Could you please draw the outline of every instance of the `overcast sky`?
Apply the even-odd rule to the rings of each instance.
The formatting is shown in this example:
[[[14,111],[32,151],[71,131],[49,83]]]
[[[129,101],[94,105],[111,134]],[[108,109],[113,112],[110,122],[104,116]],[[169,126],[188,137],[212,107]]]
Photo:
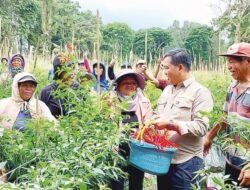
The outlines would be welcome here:
[[[218,0],[152,0],[78,0],[83,10],[92,10],[95,14],[97,9],[98,9],[103,22],[105,24],[113,22],[123,22],[128,24],[132,28],[136,30],[142,28],[158,27],[165,28],[169,27],[175,19],[181,21],[181,23],[186,20],[196,22],[203,24],[210,24],[211,20],[218,15],[214,5],[218,5]]]

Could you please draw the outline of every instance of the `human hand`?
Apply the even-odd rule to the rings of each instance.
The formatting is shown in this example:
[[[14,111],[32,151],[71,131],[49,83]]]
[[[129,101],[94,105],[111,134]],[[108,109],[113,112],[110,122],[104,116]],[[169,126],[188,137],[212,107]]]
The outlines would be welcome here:
[[[206,136],[204,140],[203,151],[203,155],[205,156],[209,153],[209,149],[210,150],[212,145],[212,141],[207,137]]]
[[[164,116],[155,115],[157,116],[153,116],[153,120],[152,124],[156,127],[154,128],[161,130],[166,129],[175,131],[179,133],[179,130],[177,125],[172,122],[174,121],[170,120]]]
[[[115,145],[113,146],[112,147],[112,151],[118,153],[119,151],[119,146]]]
[[[145,64],[141,66],[141,71],[142,73],[146,73],[147,69],[147,65]]]
[[[248,164],[243,167],[239,176],[238,180],[241,181],[240,186],[249,186],[250,184],[250,161]]]
[[[86,50],[84,54],[84,59],[87,59],[88,57],[88,52]]]
[[[113,66],[117,63],[117,59],[115,58],[113,58],[110,63],[111,66]]]
[[[161,57],[159,58],[158,58],[157,62],[157,66],[160,66],[162,62],[163,58]]]
[[[157,129],[162,130],[167,128],[167,122],[165,118],[159,116],[157,117],[156,115],[152,123],[155,127]]]

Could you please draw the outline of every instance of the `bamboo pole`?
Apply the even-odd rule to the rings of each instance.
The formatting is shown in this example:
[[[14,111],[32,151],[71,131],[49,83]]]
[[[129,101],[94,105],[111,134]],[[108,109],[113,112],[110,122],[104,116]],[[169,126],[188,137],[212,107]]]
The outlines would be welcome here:
[[[129,62],[132,66],[133,64],[133,52],[131,48],[129,56]]]
[[[122,47],[122,43],[121,45],[120,56],[120,67],[122,65],[123,59]]]
[[[2,23],[2,18],[0,16],[0,43],[2,39],[2,29],[1,31]]]
[[[97,68],[98,76],[97,74],[98,79],[97,88],[98,95],[102,94],[101,93],[100,84],[100,76],[99,74],[100,70],[99,66],[100,68],[100,54],[99,50],[100,46],[99,39],[100,35],[99,37],[99,11],[97,8],[96,28],[96,52],[97,58],[96,56],[97,60]]]
[[[145,37],[145,49],[144,60],[147,61],[147,32],[146,30]]]
[[[148,63],[149,67],[149,68],[152,72],[152,55],[151,51],[149,52],[150,54],[149,65]]]
[[[97,58],[96,53],[96,43],[94,43],[94,46],[92,54],[92,58],[93,60],[91,61],[96,62]]]
[[[221,42],[220,37],[220,32],[219,30],[218,41],[218,47],[219,49],[218,50],[220,55],[221,50],[221,44],[220,40]],[[219,58],[218,62],[219,60],[219,66],[221,64],[221,60],[220,56],[219,56],[218,60]]]

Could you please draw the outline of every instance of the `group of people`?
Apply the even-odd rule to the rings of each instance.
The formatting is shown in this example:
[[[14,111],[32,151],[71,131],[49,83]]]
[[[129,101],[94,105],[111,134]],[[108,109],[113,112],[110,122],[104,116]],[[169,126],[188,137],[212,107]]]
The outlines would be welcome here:
[[[158,190],[191,190],[193,185],[201,185],[200,180],[200,176],[196,177],[196,172],[203,168],[203,155],[208,153],[214,139],[219,132],[225,130],[229,134],[236,126],[230,126],[228,120],[232,115],[238,117],[239,120],[249,121],[250,99],[249,93],[250,89],[250,43],[238,43],[229,47],[227,53],[221,55],[227,57],[227,66],[234,79],[228,90],[226,100],[223,109],[228,117],[221,123],[216,124],[208,133],[209,125],[209,121],[206,115],[202,114],[204,112],[211,112],[213,108],[213,98],[209,90],[194,79],[190,72],[191,66],[191,59],[189,54],[186,49],[177,49],[169,51],[157,64],[157,73],[160,69],[167,77],[167,79],[161,79],[151,73],[144,60],[139,60],[134,71],[130,63],[125,63],[121,65],[121,69],[116,75],[113,68],[117,61],[113,59],[107,70],[108,76],[112,82],[113,86],[112,93],[121,102],[126,101],[128,105],[126,109],[120,111],[124,117],[122,124],[133,123],[132,130],[139,127],[149,120],[153,121],[153,124],[158,130],[169,129],[169,139],[179,145],[179,148],[173,157],[168,173],[157,177],[157,182]],[[75,64],[69,61],[63,64],[60,56],[56,56],[53,62],[54,76],[54,81],[50,84],[42,89],[39,100],[34,97],[37,84],[36,78],[31,74],[22,71],[25,64],[25,62],[21,55],[15,55],[9,62],[9,68],[13,68],[14,77],[12,87],[12,97],[0,101],[0,107],[1,127],[6,128],[10,128],[24,132],[27,119],[37,116],[49,119],[51,121],[56,122],[56,119],[67,114],[66,104],[64,100],[54,96],[53,91],[60,87],[58,81],[65,83],[67,88],[79,88],[79,84],[74,79],[74,72],[70,73],[62,67],[65,66],[74,70]],[[244,153],[236,147],[231,147],[227,150],[226,157],[227,164],[225,173],[230,175],[231,179],[243,187],[250,187],[250,142],[242,142],[240,136],[230,136],[237,143],[244,143],[246,148]],[[86,56],[84,61],[78,65],[83,66],[83,71],[90,78],[95,80],[94,91],[98,90],[98,84],[101,92],[110,90],[109,82],[106,78],[106,71],[105,64],[101,63],[100,64],[94,63],[92,72]],[[131,165],[129,164],[122,169],[128,173],[130,190],[143,190],[143,184],[144,172]],[[153,112],[149,99],[145,97],[143,92],[146,80],[151,80],[157,87],[163,90],[158,103],[156,110]],[[122,143],[119,147],[119,152],[126,160],[129,155],[129,147],[127,143]],[[124,180],[120,178],[117,180],[113,180],[111,185],[113,190],[122,190],[124,187]],[[19,69],[15,69],[17,64]]]

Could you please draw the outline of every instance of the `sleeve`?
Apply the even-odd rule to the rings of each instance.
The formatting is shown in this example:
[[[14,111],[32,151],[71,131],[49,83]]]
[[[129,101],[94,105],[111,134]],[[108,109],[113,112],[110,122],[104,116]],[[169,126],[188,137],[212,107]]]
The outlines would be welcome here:
[[[136,112],[137,114],[137,116],[140,122],[145,123],[145,121],[146,121],[152,118],[153,114],[153,112],[150,101],[145,96],[144,98],[143,96],[142,101],[139,102],[139,105]]]
[[[169,81],[167,80],[158,80],[159,82],[158,88],[162,90],[164,90],[164,89],[169,83]]]
[[[42,89],[39,96],[39,99],[46,104],[47,102],[48,95],[46,94],[48,94],[47,91],[48,90]]]
[[[84,64],[89,74],[90,73],[91,75],[91,70],[90,65],[88,59],[84,59]]]
[[[153,110],[152,109],[151,104],[149,101],[145,106],[145,111],[143,120],[144,122],[152,118],[153,114]]]
[[[209,90],[208,89],[202,90],[202,89],[197,92],[197,96],[195,98],[191,112],[191,121],[175,121],[178,126],[181,135],[190,134],[201,137],[205,136],[208,130],[209,124],[209,120],[207,116],[202,113],[205,112],[211,112],[213,108],[213,99],[211,94]]]
[[[108,76],[110,80],[114,80],[115,79],[114,68],[113,66],[109,65],[108,68]]]
[[[228,111],[228,105],[231,100],[233,93],[233,87],[235,87],[238,83],[238,82],[234,80],[228,88],[226,96],[226,99],[223,105],[222,110],[227,113]]]

